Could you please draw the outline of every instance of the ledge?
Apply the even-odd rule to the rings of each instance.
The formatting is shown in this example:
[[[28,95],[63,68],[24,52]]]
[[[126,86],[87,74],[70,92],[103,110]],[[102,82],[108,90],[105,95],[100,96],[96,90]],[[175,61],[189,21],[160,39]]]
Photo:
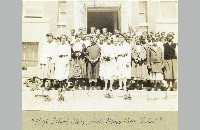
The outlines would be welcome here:
[[[47,18],[22,18],[22,23],[49,23],[49,19]]]

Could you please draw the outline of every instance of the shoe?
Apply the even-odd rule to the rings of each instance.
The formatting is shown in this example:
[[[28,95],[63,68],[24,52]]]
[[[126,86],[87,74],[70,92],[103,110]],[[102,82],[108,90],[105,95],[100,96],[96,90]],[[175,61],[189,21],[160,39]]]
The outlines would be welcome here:
[[[75,87],[74,87],[69,91],[74,91],[75,89]]]
[[[118,90],[123,90],[123,88],[121,87],[119,87]]]
[[[79,85],[78,90],[83,90],[82,87],[81,88]]]
[[[95,87],[93,87],[93,90],[99,90]]]
[[[111,88],[110,86],[109,90],[113,90],[112,86]]]
[[[107,90],[107,88],[105,86],[103,90]]]
[[[161,91],[161,88],[158,88],[157,91]]]

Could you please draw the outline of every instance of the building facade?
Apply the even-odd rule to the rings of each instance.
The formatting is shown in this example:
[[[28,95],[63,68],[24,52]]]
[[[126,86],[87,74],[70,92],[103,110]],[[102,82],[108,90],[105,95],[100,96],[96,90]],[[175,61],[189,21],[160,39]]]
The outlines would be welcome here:
[[[167,32],[175,32],[175,42],[178,42],[178,0],[150,0],[146,1],[124,0],[110,0],[112,1],[104,0],[50,0],[42,0],[38,1],[32,0],[25,1],[25,0],[21,2],[23,3],[22,16],[22,65],[26,67],[32,67],[37,66],[38,58],[39,47],[39,43],[46,40],[45,34],[51,31],[55,36],[59,36],[63,33],[69,35],[70,33],[70,29],[76,29],[76,30],[80,27],[87,28],[88,34],[90,26],[94,26],[97,28],[102,29],[103,27],[107,27],[109,32],[113,32],[113,30],[118,29],[121,33],[129,31],[129,27],[138,28],[142,31]]]

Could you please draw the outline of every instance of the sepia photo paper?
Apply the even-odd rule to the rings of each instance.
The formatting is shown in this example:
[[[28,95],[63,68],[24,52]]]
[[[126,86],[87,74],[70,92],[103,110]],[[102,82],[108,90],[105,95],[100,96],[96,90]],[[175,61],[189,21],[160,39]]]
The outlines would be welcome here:
[[[120,130],[131,130],[135,129],[140,130],[178,130],[178,0],[22,0],[22,106],[22,123],[23,130],[72,130],[76,129],[85,130],[107,129]]]

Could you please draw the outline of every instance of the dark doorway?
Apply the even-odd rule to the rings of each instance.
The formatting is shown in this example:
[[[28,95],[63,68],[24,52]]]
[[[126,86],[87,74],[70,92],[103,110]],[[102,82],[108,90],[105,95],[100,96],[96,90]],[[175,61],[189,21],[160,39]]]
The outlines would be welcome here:
[[[100,30],[102,34],[102,28],[107,28],[108,30],[108,32],[112,32],[112,34],[114,30],[117,29],[118,29],[118,12],[116,11],[114,12],[87,12],[87,32],[90,33],[90,27],[96,27],[96,29],[100,29]]]

